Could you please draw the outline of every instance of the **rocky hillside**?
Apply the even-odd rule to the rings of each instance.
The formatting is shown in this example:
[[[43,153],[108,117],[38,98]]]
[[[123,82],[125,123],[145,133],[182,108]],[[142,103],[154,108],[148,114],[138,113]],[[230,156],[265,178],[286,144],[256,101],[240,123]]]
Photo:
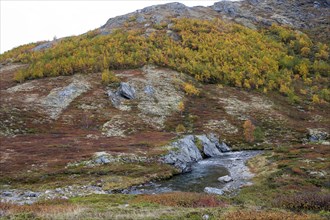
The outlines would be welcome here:
[[[0,86],[0,141],[1,145],[0,174],[0,218],[90,219],[324,219],[329,218],[330,196],[329,188],[330,168],[329,135],[330,128],[329,51],[327,44],[317,42],[311,33],[318,28],[329,30],[329,1],[312,1],[247,0],[238,2],[219,2],[209,7],[187,7],[183,4],[173,3],[148,7],[129,14],[109,19],[102,27],[82,35],[64,38],[55,41],[34,43],[16,48],[1,55]],[[175,192],[156,195],[123,195],[132,189],[191,170],[194,163],[210,157],[226,156],[228,151],[249,150],[264,150],[247,163],[250,170],[244,165],[245,160],[237,158],[225,166],[232,174],[219,179],[228,191],[207,187],[206,193],[224,194],[219,196],[196,193]],[[243,184],[236,183],[242,177],[254,178]]]

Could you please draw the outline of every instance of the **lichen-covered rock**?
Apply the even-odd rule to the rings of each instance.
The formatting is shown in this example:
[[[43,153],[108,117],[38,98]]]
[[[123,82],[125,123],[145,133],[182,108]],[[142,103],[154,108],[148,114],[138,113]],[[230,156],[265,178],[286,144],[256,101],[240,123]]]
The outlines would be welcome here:
[[[59,117],[63,110],[67,108],[73,100],[82,94],[90,89],[90,85],[83,77],[75,76],[75,77],[72,83],[65,87],[53,89],[48,95],[40,100],[40,104],[46,109],[47,113],[52,119],[56,119]]]
[[[121,103],[120,97],[115,93],[113,91],[109,90],[108,89],[107,94],[111,101],[114,107],[118,107]]]
[[[149,85],[147,85],[144,89],[144,93],[148,95],[153,95],[155,91],[153,86]]]
[[[94,163],[101,164],[107,164],[111,162],[107,157],[108,156],[105,155],[98,157],[94,160],[96,162]]]
[[[322,129],[308,129],[309,134],[308,135],[309,141],[314,142],[320,142],[326,140],[329,136],[329,134],[325,131]]]

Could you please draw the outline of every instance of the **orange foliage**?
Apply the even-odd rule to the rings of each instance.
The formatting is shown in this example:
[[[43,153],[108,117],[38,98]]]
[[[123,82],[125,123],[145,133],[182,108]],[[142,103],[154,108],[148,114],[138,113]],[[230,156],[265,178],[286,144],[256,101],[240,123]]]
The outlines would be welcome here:
[[[254,133],[255,127],[251,121],[250,120],[246,120],[243,125],[244,130],[244,134],[245,140],[249,142],[253,142],[254,140]]]

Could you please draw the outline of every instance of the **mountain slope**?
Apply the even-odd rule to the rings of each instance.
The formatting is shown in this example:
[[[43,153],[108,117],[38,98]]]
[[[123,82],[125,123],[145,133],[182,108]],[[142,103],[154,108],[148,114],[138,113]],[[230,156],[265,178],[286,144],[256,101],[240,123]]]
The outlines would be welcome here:
[[[29,205],[18,206],[0,201],[0,215],[10,218],[80,219],[116,218],[131,219],[320,219],[329,217],[329,166],[330,162],[329,141],[330,120],[329,103],[330,99],[329,80],[330,67],[328,46],[297,30],[304,27],[304,17],[295,17],[296,10],[289,11],[287,6],[294,5],[302,16],[307,13],[321,12],[308,24],[310,28],[316,27],[327,16],[328,2],[322,2],[311,10],[309,0],[299,5],[297,1],[257,1],[221,2],[209,7],[187,7],[178,3],[172,3],[148,7],[129,14],[110,19],[101,27],[82,35],[69,37],[49,42],[42,42],[25,45],[1,55],[0,86],[0,139],[1,147],[0,194],[16,203],[50,199]],[[211,137],[234,150],[263,149],[263,153],[247,163],[254,175],[253,185],[244,186],[240,191],[226,194],[221,197],[196,193],[175,192],[156,195],[124,195],[127,188],[171,177],[181,171],[163,161],[164,155],[176,155],[181,149],[172,147],[184,137]],[[204,142],[196,141],[195,150],[206,158]],[[277,20],[279,24],[289,22],[291,27],[269,24]],[[271,17],[272,11],[277,11],[275,17]]]

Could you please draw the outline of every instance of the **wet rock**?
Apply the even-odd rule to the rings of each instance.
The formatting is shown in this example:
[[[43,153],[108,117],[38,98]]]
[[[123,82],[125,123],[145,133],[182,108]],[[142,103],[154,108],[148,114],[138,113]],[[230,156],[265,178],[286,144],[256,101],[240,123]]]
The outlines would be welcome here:
[[[209,187],[205,187],[204,189],[204,193],[205,192],[209,194],[213,194],[222,195],[224,193],[223,190],[217,188]]]
[[[193,135],[188,135],[183,138],[171,144],[172,150],[165,156],[164,156],[163,160],[165,163],[174,165],[177,168],[181,170],[181,172],[189,172],[191,169],[191,164],[200,160],[202,160],[202,156],[195,143],[194,140],[195,139]]]
[[[224,151],[230,151],[229,147],[223,143],[219,145],[218,138],[213,134],[207,135],[188,135],[175,142],[170,145],[170,151],[167,155],[163,157],[163,162],[174,165],[176,167],[182,171],[180,172],[189,172],[191,167],[192,163],[196,162],[202,159],[201,153],[204,153],[208,157],[214,157],[219,156],[223,154],[220,149]],[[198,149],[197,145],[201,144],[202,149]]]
[[[135,93],[136,93],[134,88],[130,85],[127,83],[124,82],[120,83],[120,86],[117,93],[121,96],[127,99],[135,99]]]
[[[206,135],[197,135],[196,137],[201,143],[203,147],[203,151],[206,156],[211,157],[217,156],[221,155],[221,153],[216,146],[215,143],[210,141]]]
[[[220,177],[218,179],[219,182],[226,183],[233,181],[232,177],[231,177],[228,175]]]

